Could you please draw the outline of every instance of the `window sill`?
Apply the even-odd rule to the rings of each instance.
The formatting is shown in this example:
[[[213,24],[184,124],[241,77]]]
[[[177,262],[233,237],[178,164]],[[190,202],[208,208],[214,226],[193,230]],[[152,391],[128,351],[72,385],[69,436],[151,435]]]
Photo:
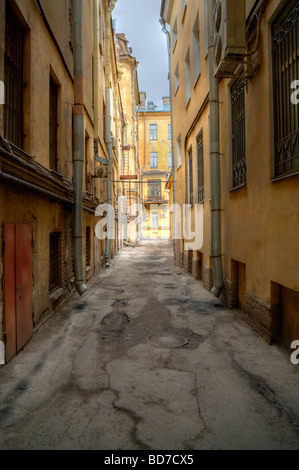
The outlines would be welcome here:
[[[272,183],[280,182],[278,181],[284,180],[291,177],[297,176],[299,175],[299,171],[297,171],[295,172],[286,174],[281,176],[275,177],[274,176],[271,180]]]
[[[51,294],[50,292],[49,299],[50,303],[52,303],[58,300],[63,294],[64,290],[61,288],[56,288]]]
[[[230,192],[233,192],[238,190],[247,186],[247,182],[243,183],[241,185],[234,187],[230,189]]]

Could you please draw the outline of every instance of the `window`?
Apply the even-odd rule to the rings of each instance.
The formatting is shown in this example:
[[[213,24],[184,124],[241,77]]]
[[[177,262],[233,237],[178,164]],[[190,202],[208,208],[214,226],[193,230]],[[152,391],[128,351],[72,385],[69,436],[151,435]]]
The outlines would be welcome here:
[[[181,167],[182,163],[181,148],[181,135],[180,135],[177,140],[177,169]]]
[[[194,86],[195,86],[199,77],[201,72],[200,57],[200,42],[199,21],[199,14],[197,14],[197,15],[193,30],[193,70]]]
[[[193,193],[193,163],[192,148],[190,148],[188,152],[188,203],[192,205],[193,205],[194,200]]]
[[[60,234],[57,232],[50,234],[50,262],[49,285],[49,291],[51,292],[55,290],[56,288],[60,287],[60,264],[59,260],[60,240]]]
[[[90,188],[90,184],[91,180],[90,181],[89,166],[89,137],[87,133],[85,136],[85,188],[87,192],[88,192]]]
[[[72,43],[73,31],[73,0],[69,0],[69,43]]]
[[[157,211],[153,211],[152,213],[151,211],[151,226],[154,227],[158,227],[159,223],[159,215]]]
[[[158,168],[158,154],[154,152],[150,154],[150,166],[153,170],[154,169]]]
[[[169,152],[168,159],[168,168],[171,169],[172,167],[172,152]]]
[[[24,38],[24,29],[12,9],[8,1],[6,4],[6,19],[5,42],[5,79],[4,77],[5,91],[4,122],[4,135],[7,140],[22,149],[23,144],[23,90],[24,86],[23,81]]]
[[[298,75],[299,63],[298,45],[299,31],[299,15],[298,2],[294,1],[289,1],[285,10],[273,25],[272,32],[273,38],[272,42],[273,52],[273,77],[274,83],[275,147],[274,177],[278,177],[294,173],[299,171],[299,105],[291,102],[291,96],[292,92],[291,85],[294,80],[299,79]]]
[[[148,183],[148,197],[151,198],[156,198],[161,197],[161,181],[159,180],[149,180]]]
[[[168,126],[168,140],[171,140],[172,136],[172,127],[170,123]]]
[[[199,203],[203,203],[204,201],[204,163],[203,142],[203,132],[202,129],[197,137],[197,187],[198,185],[197,194],[197,202]]]
[[[50,75],[50,88],[49,111],[49,161],[50,169],[57,171],[57,135],[58,119],[57,115],[58,95],[58,86]]]
[[[190,86],[190,51],[188,47],[188,51],[185,60],[185,74],[186,100],[186,107],[187,107],[190,100],[191,95],[190,92],[191,91]]]
[[[123,160],[122,175],[128,175],[129,173],[128,157],[128,153],[124,152],[126,153],[123,153]]]
[[[172,44],[173,49],[173,51],[175,47],[177,42],[177,33],[178,35],[177,28],[177,19],[176,17],[174,24],[172,32],[172,38],[173,46]]]
[[[174,77],[175,83],[175,92],[176,94],[179,87],[180,82],[179,75],[179,65],[178,63],[175,71],[175,79]]]
[[[245,84],[243,79],[236,81],[231,88],[230,92],[231,96],[231,137],[232,159],[232,187],[235,188],[245,183],[246,183],[246,175],[247,171],[246,156],[245,127],[245,91],[244,93]]]
[[[86,228],[86,267],[90,267],[91,265],[91,231],[89,226],[87,227]]]
[[[155,124],[151,124],[150,127],[150,140],[157,140],[157,125]]]

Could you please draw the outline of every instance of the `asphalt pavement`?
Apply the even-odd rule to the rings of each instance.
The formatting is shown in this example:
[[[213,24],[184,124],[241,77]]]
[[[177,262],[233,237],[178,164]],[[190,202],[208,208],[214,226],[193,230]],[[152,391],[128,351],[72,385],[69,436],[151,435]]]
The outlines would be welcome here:
[[[242,310],[229,310],[196,280],[174,265],[172,248],[168,242],[143,242],[137,247],[127,247],[112,261],[111,266],[89,281],[87,291],[81,298],[75,293],[69,303],[43,323],[25,349],[0,370],[0,450],[180,450],[299,450],[299,366],[290,362],[290,351],[277,345],[270,346],[248,327]]]

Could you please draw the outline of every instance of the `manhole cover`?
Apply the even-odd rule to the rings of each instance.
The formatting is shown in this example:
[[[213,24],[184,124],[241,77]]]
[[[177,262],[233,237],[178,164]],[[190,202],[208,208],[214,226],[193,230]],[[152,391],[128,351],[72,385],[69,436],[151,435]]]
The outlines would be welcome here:
[[[171,334],[164,334],[160,335],[147,336],[147,341],[151,344],[158,347],[175,348],[184,346],[188,344],[188,339],[182,336],[175,335]]]

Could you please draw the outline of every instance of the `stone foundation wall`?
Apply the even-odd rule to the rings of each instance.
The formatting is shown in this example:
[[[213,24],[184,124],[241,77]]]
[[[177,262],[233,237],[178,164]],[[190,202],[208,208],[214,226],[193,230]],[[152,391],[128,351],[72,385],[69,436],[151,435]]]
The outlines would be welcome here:
[[[272,307],[267,304],[263,302],[253,295],[249,293],[246,294],[245,306],[244,311],[246,315],[246,320],[250,327],[266,340],[268,344],[271,344],[278,339],[279,327],[279,311],[278,307]]]
[[[231,309],[240,307],[239,306],[238,292],[238,288],[237,283],[233,283],[225,279],[224,282],[224,287],[223,291],[221,295],[221,301],[227,306]]]
[[[202,277],[201,272],[201,264],[200,260],[193,260],[192,267],[192,273],[195,279],[197,280],[201,280]]]

